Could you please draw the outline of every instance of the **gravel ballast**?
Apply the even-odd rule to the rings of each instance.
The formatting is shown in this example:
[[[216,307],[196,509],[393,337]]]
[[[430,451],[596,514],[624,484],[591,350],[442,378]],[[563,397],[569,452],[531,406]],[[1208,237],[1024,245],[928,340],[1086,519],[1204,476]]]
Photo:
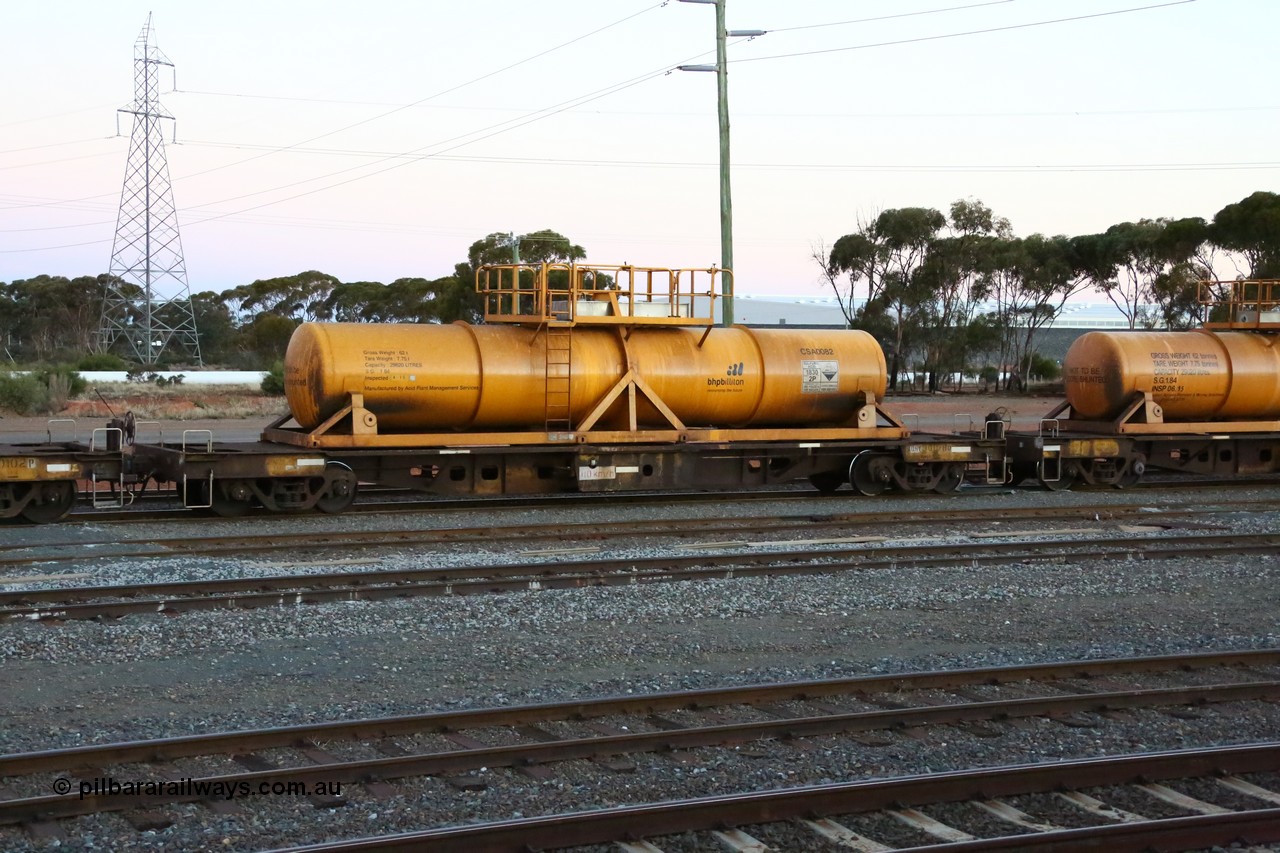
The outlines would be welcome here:
[[[1141,654],[1268,647],[1280,644],[1278,556],[1099,562],[1082,553],[1077,561],[999,567],[879,570],[825,576],[742,579],[446,598],[130,617],[113,623],[0,624],[0,684],[7,720],[0,732],[0,751],[11,752],[315,721],[761,682]],[[354,787],[345,808],[323,809],[284,797],[256,800],[230,816],[192,805],[164,807],[175,826],[143,834],[114,814],[70,821],[62,849],[248,849],[614,804],[954,768],[1272,738],[1280,713],[1251,705],[1184,718],[1149,711],[1083,730],[1040,719],[990,739],[951,729],[930,730],[924,743],[897,735],[881,748],[825,737],[806,750],[775,744],[750,757],[726,748],[688,765],[660,755],[636,756],[636,773],[617,773],[579,761],[540,781],[509,770],[486,770],[483,790],[462,791],[437,778],[394,782],[397,797],[381,801]],[[57,567],[90,576],[86,583],[283,573],[260,559],[185,560],[152,558]],[[997,526],[1001,506],[1087,504],[1107,499],[1159,506],[1159,495],[1135,492],[997,492],[964,493],[953,499],[963,508],[988,507]],[[380,555],[368,568],[515,562],[518,554],[457,544]],[[524,514],[544,522],[724,514],[731,507],[709,505],[542,510]],[[813,500],[810,512],[939,508],[945,498],[869,501],[839,497]],[[1240,513],[1213,519],[1239,533],[1280,531],[1276,513]],[[386,516],[297,519],[295,523],[335,529],[386,528]],[[1276,497],[1275,486],[1197,493],[1201,501]],[[677,544],[653,542],[602,553],[635,557],[682,552]],[[51,849],[10,828],[0,830],[0,849]],[[101,526],[66,524],[49,543],[103,535]],[[53,534],[23,529],[33,540]],[[771,511],[753,503],[743,514]]]

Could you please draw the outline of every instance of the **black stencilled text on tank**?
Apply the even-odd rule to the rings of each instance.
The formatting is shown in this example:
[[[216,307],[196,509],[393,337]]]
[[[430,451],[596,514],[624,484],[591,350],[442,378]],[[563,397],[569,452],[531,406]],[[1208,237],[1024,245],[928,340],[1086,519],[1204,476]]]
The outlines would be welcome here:
[[[1155,394],[1181,394],[1187,391],[1183,378],[1189,376],[1209,376],[1218,373],[1220,369],[1218,354],[1213,352],[1171,351],[1171,352],[1150,352],[1153,374],[1151,391]]]
[[[1104,374],[1102,368],[1098,366],[1074,366],[1068,367],[1068,382],[1075,384],[1103,384],[1105,380]]]
[[[367,348],[362,350],[365,386],[367,390],[388,392],[418,390],[420,386],[416,385],[418,375],[422,369],[422,363],[414,359],[408,350],[394,349],[371,349]]]

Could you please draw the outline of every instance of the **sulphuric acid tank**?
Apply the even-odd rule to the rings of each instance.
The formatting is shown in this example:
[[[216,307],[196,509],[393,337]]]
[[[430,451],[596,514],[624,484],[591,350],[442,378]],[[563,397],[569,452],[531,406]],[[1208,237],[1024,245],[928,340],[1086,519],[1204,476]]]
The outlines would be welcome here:
[[[1089,332],[1076,339],[1064,359],[1065,394],[1077,417],[1088,419],[1112,419],[1120,414],[1136,392],[1149,392],[1162,409],[1165,421],[1250,420],[1280,418],[1280,350],[1276,336],[1245,332],[1221,332],[1199,330],[1184,332]]]
[[[710,329],[679,327],[635,327],[624,343],[617,330],[578,326],[565,336],[571,345],[570,404],[574,425],[584,419],[631,368],[687,427],[809,426],[842,423],[856,414],[858,391],[884,395],[887,374],[884,356],[874,337],[857,330],[758,330],[739,327]],[[348,404],[351,392],[363,394],[364,407],[377,415],[380,432],[544,429],[547,415],[547,331],[517,325],[336,324],[304,323],[293,334],[285,358],[285,387],[292,416],[303,428],[312,429]],[[669,424],[637,393],[638,427],[663,428]],[[595,427],[619,430],[627,426],[616,412]]]

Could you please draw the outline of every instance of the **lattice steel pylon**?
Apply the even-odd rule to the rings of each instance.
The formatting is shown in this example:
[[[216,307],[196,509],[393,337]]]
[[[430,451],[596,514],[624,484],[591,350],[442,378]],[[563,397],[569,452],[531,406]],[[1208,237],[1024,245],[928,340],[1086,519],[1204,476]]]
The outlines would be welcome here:
[[[159,102],[159,68],[174,65],[155,45],[150,15],[135,44],[134,59],[135,101],[117,111],[135,116],[109,271],[111,279],[107,286],[98,334],[100,352],[115,351],[145,365],[155,365],[168,350],[181,349],[183,358],[200,366],[202,362],[163,138],[161,121],[175,119]]]

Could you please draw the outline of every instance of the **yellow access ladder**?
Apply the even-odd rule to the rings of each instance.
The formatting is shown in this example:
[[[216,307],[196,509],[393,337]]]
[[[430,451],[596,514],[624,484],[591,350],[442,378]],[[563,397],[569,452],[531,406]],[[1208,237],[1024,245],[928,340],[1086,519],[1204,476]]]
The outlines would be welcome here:
[[[545,428],[547,433],[572,431],[571,392],[572,370],[572,319],[549,319],[545,328],[546,339],[545,362]]]

